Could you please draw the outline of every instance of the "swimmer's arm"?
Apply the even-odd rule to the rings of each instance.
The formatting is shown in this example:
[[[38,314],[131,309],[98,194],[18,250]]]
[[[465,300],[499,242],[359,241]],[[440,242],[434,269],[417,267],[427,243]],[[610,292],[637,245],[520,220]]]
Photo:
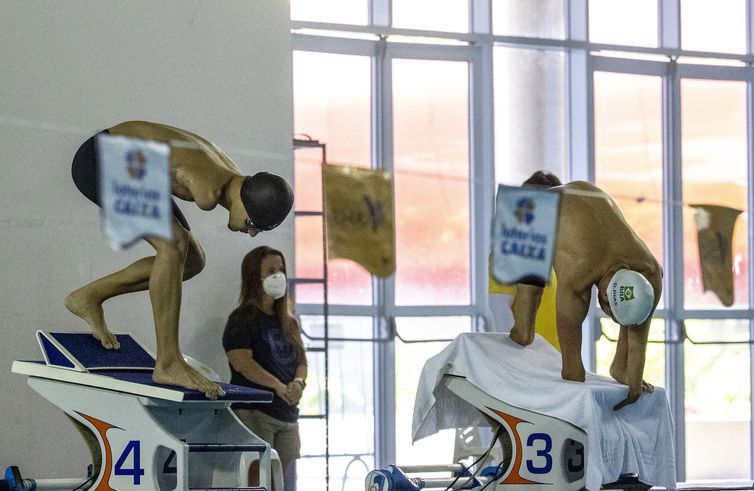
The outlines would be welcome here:
[[[628,385],[628,396],[622,401],[614,406],[614,410],[618,410],[627,405],[636,402],[642,394],[649,386],[643,382],[643,374],[645,363],[649,329],[651,322],[651,315],[643,324],[636,326],[621,326],[621,330],[625,330],[625,334],[627,343],[627,358],[626,363],[625,380],[617,380]]]
[[[225,353],[233,369],[250,381],[269,388],[275,391],[278,395],[285,394],[287,386],[276,377],[266,370],[254,359],[252,350],[248,349],[234,349]]]
[[[653,392],[654,386],[643,381],[643,374],[645,363],[649,331],[654,313],[662,293],[662,282],[663,272],[658,263],[654,262],[654,267],[649,268],[645,276],[652,285],[655,295],[654,306],[645,322],[637,326],[621,326],[621,330],[616,355],[625,357],[616,365],[620,367],[615,373],[620,376],[612,375],[620,382],[628,385],[629,389],[628,397],[613,407],[616,411],[627,405],[636,402],[643,392]],[[627,345],[622,347],[622,341]]]

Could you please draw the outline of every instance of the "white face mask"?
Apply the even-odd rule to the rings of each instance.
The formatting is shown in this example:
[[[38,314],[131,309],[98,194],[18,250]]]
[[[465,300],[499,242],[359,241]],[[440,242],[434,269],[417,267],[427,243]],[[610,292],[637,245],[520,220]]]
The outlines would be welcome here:
[[[264,292],[272,297],[276,300],[283,297],[286,292],[287,282],[285,274],[281,272],[267,276],[263,281],[262,285]]]

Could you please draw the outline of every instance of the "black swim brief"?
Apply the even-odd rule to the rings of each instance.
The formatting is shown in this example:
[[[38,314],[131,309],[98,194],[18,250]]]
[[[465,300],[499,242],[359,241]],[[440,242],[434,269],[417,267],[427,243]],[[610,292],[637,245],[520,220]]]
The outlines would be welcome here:
[[[109,130],[106,129],[88,139],[80,146],[75,155],[72,164],[72,176],[74,183],[79,191],[87,198],[99,206],[101,206],[98,181],[98,171],[96,145],[96,137],[100,134],[109,134]],[[190,230],[189,224],[174,200],[171,200],[173,216],[177,219],[186,230]]]

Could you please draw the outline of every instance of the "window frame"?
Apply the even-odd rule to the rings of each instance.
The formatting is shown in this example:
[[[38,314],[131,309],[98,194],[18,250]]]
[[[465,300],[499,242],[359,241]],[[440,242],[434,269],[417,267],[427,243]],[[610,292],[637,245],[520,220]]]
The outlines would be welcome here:
[[[453,33],[391,28],[391,0],[370,0],[368,26],[292,21],[292,49],[296,50],[372,56],[372,141],[390,142],[382,146],[372,145],[372,167],[392,171],[392,111],[390,95],[390,60],[402,57],[429,59],[468,56],[470,60],[470,151],[471,165],[470,212],[473,217],[470,233],[472,305],[448,307],[394,306],[394,280],[374,280],[372,306],[329,306],[331,315],[373,316],[375,337],[395,335],[395,316],[470,315],[477,319],[474,329],[481,330],[491,322],[487,293],[487,252],[490,246],[489,231],[494,205],[494,126],[493,49],[497,46],[563,50],[566,54],[567,179],[595,181],[594,132],[594,71],[660,76],[663,81],[663,238],[665,261],[665,305],[655,314],[666,321],[666,387],[676,425],[676,454],[679,481],[685,480],[684,355],[682,336],[684,319],[749,319],[749,340],[754,340],[754,189],[754,123],[754,0],[746,0],[747,54],[736,54],[681,50],[680,0],[658,0],[658,46],[654,48],[591,43],[588,38],[589,0],[565,0],[566,40],[494,35],[492,25],[493,0],[469,0],[470,33]],[[700,309],[686,310],[683,305],[683,250],[682,210],[671,203],[682,202],[680,85],[683,78],[745,81],[747,85],[748,190],[747,199],[749,308],[743,309],[709,310]],[[375,411],[375,461],[378,467],[393,463],[395,444],[392,434],[391,406],[394,402],[394,383],[375,380],[375,400],[384,402]],[[585,324],[589,334],[582,353],[589,369],[594,370],[596,363],[595,343],[601,334],[598,309],[592,308]],[[394,359],[388,342],[375,342],[376,373],[394,369]],[[321,314],[316,305],[297,305],[300,314]],[[678,59],[699,58],[712,65],[678,63]],[[714,60],[742,62],[743,67],[716,65]],[[754,350],[750,350],[750,380],[754,386]],[[754,440],[752,436],[750,473],[754,478]],[[393,36],[404,36],[401,43],[385,41]]]

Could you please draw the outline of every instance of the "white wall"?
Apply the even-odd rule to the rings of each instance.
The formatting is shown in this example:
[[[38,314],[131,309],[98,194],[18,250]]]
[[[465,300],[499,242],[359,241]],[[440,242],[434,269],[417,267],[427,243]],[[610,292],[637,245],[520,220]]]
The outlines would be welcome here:
[[[224,149],[247,175],[265,169],[292,179],[292,88],[288,3],[280,0],[176,0],[119,2],[112,0],[0,0],[0,233],[2,237],[0,315],[0,436],[0,470],[14,463],[27,477],[79,477],[90,460],[84,443],[64,415],[26,385],[25,376],[10,374],[12,361],[42,359],[34,339],[35,330],[85,331],[86,325],[64,309],[63,300],[71,290],[153,252],[144,244],[125,252],[110,251],[100,233],[97,208],[78,193],[70,178],[70,162],[79,144],[96,131],[124,120],[139,119],[163,122],[197,132]],[[294,222],[290,217],[279,229],[253,239],[227,231],[227,212],[221,208],[205,213],[190,203],[178,202],[207,254],[207,268],[184,286],[180,333],[182,351],[207,363],[224,377],[229,375],[221,345],[223,323],[237,301],[240,259],[255,245],[265,244],[282,249],[292,263]],[[153,322],[146,292],[107,301],[104,312],[114,331],[131,331],[154,350]]]

